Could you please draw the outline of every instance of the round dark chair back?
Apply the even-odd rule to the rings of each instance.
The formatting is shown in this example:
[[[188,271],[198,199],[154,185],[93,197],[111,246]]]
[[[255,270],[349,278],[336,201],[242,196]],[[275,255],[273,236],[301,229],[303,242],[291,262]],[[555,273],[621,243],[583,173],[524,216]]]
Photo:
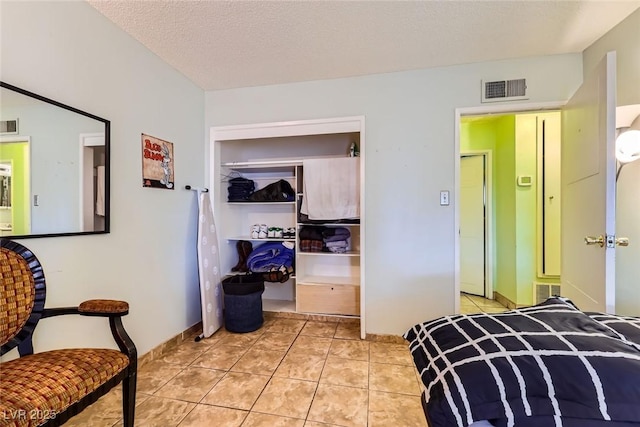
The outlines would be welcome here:
[[[4,354],[18,346],[22,353],[33,353],[32,346],[32,334],[38,322],[42,316],[46,295],[45,279],[43,269],[38,259],[29,249],[18,243],[7,239],[0,239],[0,274],[2,279],[0,285],[0,355]]]

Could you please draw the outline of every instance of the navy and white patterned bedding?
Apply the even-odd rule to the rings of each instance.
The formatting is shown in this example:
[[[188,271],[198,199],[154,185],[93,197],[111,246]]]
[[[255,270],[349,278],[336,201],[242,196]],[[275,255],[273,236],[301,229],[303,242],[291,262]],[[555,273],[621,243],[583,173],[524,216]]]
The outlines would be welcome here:
[[[554,426],[559,427],[586,426],[640,426],[640,319],[596,313],[582,313],[566,300],[553,298],[540,305],[497,314],[480,314],[447,316],[415,326],[405,333],[414,361],[425,387],[423,398],[430,427],[465,427],[478,420],[489,420],[494,426]]]

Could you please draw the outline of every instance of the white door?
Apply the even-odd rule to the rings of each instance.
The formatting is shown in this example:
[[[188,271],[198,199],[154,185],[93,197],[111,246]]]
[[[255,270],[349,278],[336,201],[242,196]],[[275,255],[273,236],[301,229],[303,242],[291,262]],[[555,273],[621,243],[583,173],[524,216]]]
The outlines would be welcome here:
[[[460,257],[461,281],[460,288],[462,292],[481,296],[485,296],[485,175],[485,161],[483,155],[473,155],[469,156],[462,156],[460,160]]]
[[[561,164],[562,198],[561,221],[562,230],[561,243],[561,279],[562,293],[569,298],[583,311],[600,311],[615,313],[615,242],[611,242],[615,233],[615,175],[616,163],[614,155],[616,70],[615,61],[615,52],[609,52],[594,71],[589,75],[564,108],[562,114],[562,143]]]

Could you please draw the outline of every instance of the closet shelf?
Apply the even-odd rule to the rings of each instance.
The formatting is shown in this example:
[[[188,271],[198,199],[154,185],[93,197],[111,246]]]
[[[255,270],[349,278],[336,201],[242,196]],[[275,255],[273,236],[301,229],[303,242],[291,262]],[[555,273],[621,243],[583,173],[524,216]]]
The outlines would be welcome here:
[[[336,227],[340,226],[349,227],[358,227],[362,224],[358,223],[349,223],[337,222],[315,223],[304,222],[300,222],[297,224],[301,227],[308,226],[329,226]]]
[[[257,161],[237,162],[226,162],[221,164],[222,167],[244,172],[291,172],[298,166],[302,165],[302,159],[294,159],[292,160]]]
[[[360,277],[338,276],[326,276],[311,275],[302,277],[297,280],[297,284],[312,285],[344,285],[359,286],[360,281]]]
[[[228,271],[227,273],[222,276],[224,278],[230,276],[234,276],[250,274],[261,274],[259,273],[242,272],[234,271]],[[296,280],[296,276],[295,273],[289,276],[289,280],[294,279],[292,280]],[[266,282],[265,280],[265,283],[269,283],[271,282]],[[273,284],[278,284],[277,282]]]
[[[232,205],[295,205],[295,201],[287,202],[256,202],[248,201],[244,202],[240,201],[241,202],[226,202],[227,204]]]
[[[252,238],[248,236],[234,236],[232,237],[227,237],[226,240],[229,241],[237,241],[241,240],[255,242],[280,241],[282,242],[287,241],[294,242],[297,240],[294,238]]]
[[[298,256],[317,256],[340,257],[355,257],[360,256],[360,252],[358,251],[349,251],[345,253],[322,252],[311,252],[297,251]]]

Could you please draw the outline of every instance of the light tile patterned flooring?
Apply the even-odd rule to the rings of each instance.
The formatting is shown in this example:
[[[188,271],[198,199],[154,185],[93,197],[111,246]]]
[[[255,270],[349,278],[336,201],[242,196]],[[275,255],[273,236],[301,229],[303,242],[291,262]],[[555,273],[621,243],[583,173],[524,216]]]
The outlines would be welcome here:
[[[472,314],[484,312],[485,313],[500,313],[508,310],[508,308],[502,305],[495,300],[492,300],[478,296],[464,293],[460,293],[460,314]]]
[[[169,354],[142,367],[138,374],[136,426],[179,427],[213,426],[218,427],[427,427],[420,401],[421,385],[406,345],[365,341],[359,339],[359,324],[323,322],[274,318],[267,318],[262,328],[252,333],[235,334],[222,330],[201,342],[185,341]],[[101,427],[121,426],[121,388],[117,387],[70,421],[64,426]]]

